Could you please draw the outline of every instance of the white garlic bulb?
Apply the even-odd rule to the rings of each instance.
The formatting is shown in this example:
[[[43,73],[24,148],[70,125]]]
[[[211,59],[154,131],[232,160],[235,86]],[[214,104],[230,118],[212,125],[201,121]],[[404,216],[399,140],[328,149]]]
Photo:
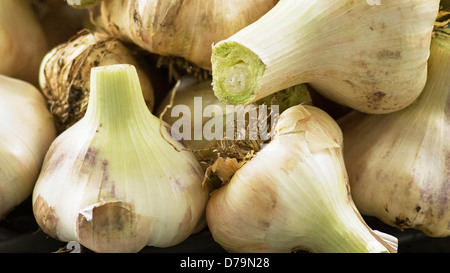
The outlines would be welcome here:
[[[33,194],[33,209],[37,222],[46,233],[62,241],[77,241],[82,245],[96,252],[137,252],[147,245],[158,247],[167,247],[180,243],[201,226],[204,222],[204,213],[209,191],[202,187],[203,171],[193,154],[187,151],[177,151],[183,149],[183,145],[171,138],[169,127],[151,114],[144,101],[136,69],[130,64],[96,67],[91,70],[91,88],[88,107],[85,116],[79,121],[60,135],[52,144],[47,155]]]
[[[48,110],[43,96],[36,88],[29,83],[2,75],[0,75],[0,191],[0,219],[4,217],[13,209],[31,195],[43,161],[48,148],[56,136],[56,131],[52,117]]]
[[[292,252],[301,250],[315,252],[397,252],[397,239],[384,233],[376,233],[366,224],[352,201],[342,154],[342,134],[336,122],[327,114],[317,107],[297,105],[288,109],[281,114],[275,129],[275,135],[268,144],[236,172],[229,183],[213,192],[207,206],[207,222],[213,238],[229,252]]]
[[[410,106],[394,113],[383,115],[374,115],[352,112],[338,120],[343,132],[345,145],[344,155],[347,166],[352,193],[355,203],[362,213],[375,217],[392,226],[402,229],[413,228],[433,237],[443,237],[450,236],[450,91],[450,39],[448,34],[435,35],[432,41],[427,83],[420,97]]]

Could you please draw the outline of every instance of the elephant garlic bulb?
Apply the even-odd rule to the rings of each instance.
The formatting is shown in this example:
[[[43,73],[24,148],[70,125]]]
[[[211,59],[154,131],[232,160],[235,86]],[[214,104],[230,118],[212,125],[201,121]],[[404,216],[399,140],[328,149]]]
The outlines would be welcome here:
[[[59,132],[66,130],[81,118],[85,113],[89,98],[90,78],[91,68],[93,67],[117,64],[130,64],[136,67],[138,72],[141,86],[144,97],[149,109],[153,109],[155,100],[153,87],[149,77],[144,69],[140,67],[135,57],[129,49],[121,42],[103,33],[96,32],[96,33],[84,30],[73,37],[67,42],[57,46],[45,55],[42,61],[39,73],[39,84],[49,106],[50,112],[54,115],[56,124]]]
[[[324,111],[314,106],[298,105],[288,109],[281,114],[274,131],[274,136],[268,144],[234,174],[229,183],[212,192],[206,211],[207,222],[214,240],[230,252],[292,252],[301,250],[315,252],[397,252],[397,239],[390,235],[373,230],[366,224],[352,201],[342,154],[342,134],[336,122]]]
[[[9,212],[31,195],[43,161],[48,148],[56,136],[56,131],[52,117],[48,110],[44,99],[41,93],[34,86],[27,82],[2,75],[0,75],[0,191],[0,219],[4,218]]]
[[[343,132],[345,145],[344,154],[354,201],[361,213],[376,217],[385,223],[400,229],[414,228],[431,237],[445,237],[450,236],[450,99],[450,37],[448,33],[436,34],[431,43],[431,50],[427,83],[420,97],[410,106],[400,111],[384,115],[374,115],[352,112],[338,120]]]
[[[181,57],[199,67],[206,69],[211,69],[211,48],[212,44],[228,37],[258,19],[275,5],[279,0],[217,0],[213,1],[197,0],[182,1],[178,0],[110,0],[101,2],[101,16],[99,22],[110,34],[128,42],[133,42],[149,52],[165,56],[174,56]]]
[[[95,252],[138,252],[147,245],[157,247],[167,247],[180,243],[200,228],[205,226],[205,208],[210,192],[201,185],[204,174],[201,167],[193,154],[187,151],[180,151],[184,146],[171,138],[169,127],[151,114],[144,101],[137,72],[134,66],[125,64],[94,67],[91,73],[91,85],[88,108],[84,117],[57,137],[46,155],[44,163],[33,193],[33,211],[37,222],[44,232],[60,241],[77,241],[82,245]]]
[[[369,5],[366,1],[340,0],[323,0],[319,1],[301,0],[282,0],[261,18],[228,38],[215,44],[212,50],[212,72],[214,93],[225,103],[238,104],[248,104],[275,92],[297,84],[308,83],[322,95],[335,102],[363,112],[380,114],[397,111],[411,104],[420,94],[425,84],[427,75],[427,63],[434,22],[438,14],[439,0],[408,0],[386,1],[379,5]]]
[[[1,0],[0,5],[0,74],[26,81],[37,86],[38,80],[39,66],[41,61],[47,50],[47,40],[43,29],[36,15],[33,10],[32,4],[30,0]]]

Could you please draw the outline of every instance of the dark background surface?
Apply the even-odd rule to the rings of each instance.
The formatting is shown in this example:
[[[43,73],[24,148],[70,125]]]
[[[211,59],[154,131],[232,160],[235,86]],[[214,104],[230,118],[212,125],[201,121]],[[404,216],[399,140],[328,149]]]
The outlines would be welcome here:
[[[40,230],[34,219],[31,208],[31,200],[27,200],[8,215],[4,220],[0,222],[0,253],[43,253],[70,252],[67,248],[67,243],[56,240],[48,236]],[[386,225],[372,217],[365,217],[366,222],[371,228],[388,233],[398,238],[399,244],[398,253],[450,253],[450,237],[444,238],[430,238],[415,230],[409,230],[401,231]],[[180,244],[172,247],[166,248],[145,247],[140,253],[226,253],[222,247],[215,242],[207,229],[196,234],[192,235],[186,240]],[[89,253],[89,250],[82,247],[80,253]]]

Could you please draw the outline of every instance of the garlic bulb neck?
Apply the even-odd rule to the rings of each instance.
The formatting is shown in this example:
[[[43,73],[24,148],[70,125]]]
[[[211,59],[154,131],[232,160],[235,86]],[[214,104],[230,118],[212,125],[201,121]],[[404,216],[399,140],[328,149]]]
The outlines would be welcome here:
[[[83,117],[86,111],[89,100],[91,68],[101,66],[116,64],[129,64],[134,66],[138,73],[143,94],[149,109],[152,110],[154,105],[154,92],[151,80],[149,78],[146,71],[139,65],[136,59],[136,55],[121,42],[108,36],[103,33],[84,30],[73,36],[70,40],[55,47],[51,51],[46,54],[41,63],[39,74],[39,81],[40,87],[47,101],[50,110],[54,117],[59,132],[64,131]]]
[[[86,112],[87,120],[100,122],[99,126],[107,125],[103,127],[107,130],[115,130],[119,131],[129,126],[133,126],[133,123],[140,123],[139,125],[145,126],[145,121],[143,119],[148,111],[142,94],[139,81],[135,81],[134,76],[135,71],[130,69],[123,69],[123,66],[119,65],[115,66],[108,66],[98,70],[93,69],[96,73],[92,74],[91,81],[91,89],[96,90],[89,95],[89,105],[91,105]]]

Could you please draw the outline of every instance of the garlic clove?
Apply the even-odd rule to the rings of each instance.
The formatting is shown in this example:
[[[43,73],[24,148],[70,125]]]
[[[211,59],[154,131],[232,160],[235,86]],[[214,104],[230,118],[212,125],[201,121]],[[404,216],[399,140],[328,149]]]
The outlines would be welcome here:
[[[276,135],[266,146],[236,172],[229,183],[213,192],[206,210],[207,222],[213,238],[229,252],[293,252],[302,250],[314,252],[396,252],[397,248],[395,241],[386,242],[367,226],[352,201],[342,154],[342,133],[333,119],[317,107],[299,105],[290,108],[281,114],[275,130]],[[324,143],[319,146],[316,142],[327,139]]]
[[[131,65],[122,64],[98,67],[91,69],[91,89],[88,106],[85,116],[71,127],[59,135],[48,151],[42,170],[33,193],[33,209],[37,222],[46,233],[62,241],[78,241],[83,245],[96,252],[137,252],[145,246],[166,247],[180,243],[199,228],[204,217],[205,206],[209,196],[209,190],[201,185],[204,174],[193,153],[183,150],[184,146],[171,138],[169,127],[151,114],[144,101],[136,69]]]
[[[7,214],[26,199],[31,196],[33,188],[39,173],[46,152],[51,143],[56,136],[56,130],[54,126],[52,117],[48,110],[44,99],[41,93],[33,86],[27,82],[2,75],[0,75],[0,123],[0,219],[4,218]]]

